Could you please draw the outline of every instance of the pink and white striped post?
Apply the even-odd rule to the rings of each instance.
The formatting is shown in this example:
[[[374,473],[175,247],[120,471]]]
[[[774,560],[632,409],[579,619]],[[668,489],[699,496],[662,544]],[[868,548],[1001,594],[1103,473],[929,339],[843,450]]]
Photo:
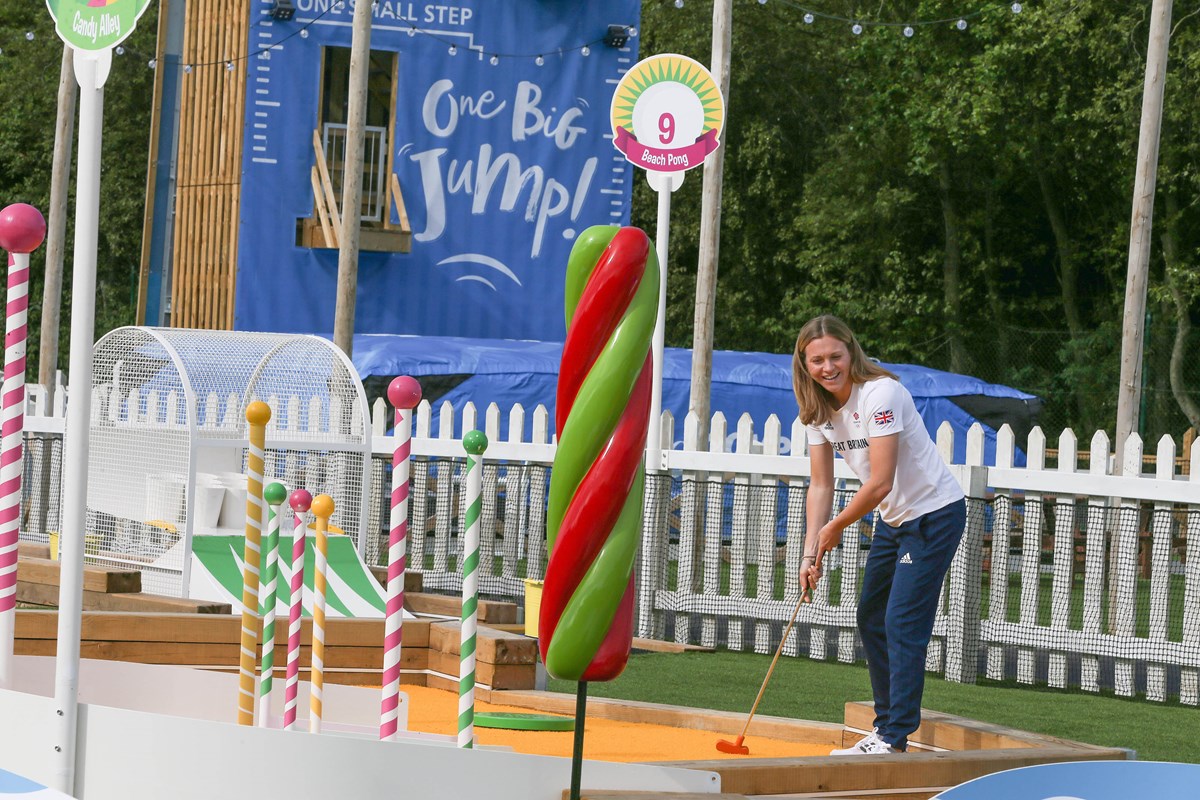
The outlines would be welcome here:
[[[289,503],[294,513],[294,521],[290,587],[289,623],[286,653],[285,697],[283,730],[294,730],[297,714],[299,658],[302,607],[304,584],[303,580],[307,525],[304,518],[312,503],[312,496],[307,490],[297,489],[290,494]]]
[[[11,688],[15,624],[15,603],[24,457],[23,445],[29,268],[30,254],[45,240],[46,224],[42,214],[31,205],[18,203],[6,207],[0,213],[0,247],[9,252],[8,269],[3,385],[0,391],[0,512],[0,688]]]
[[[397,736],[403,614],[410,465],[412,411],[421,401],[421,387],[413,377],[398,376],[388,386],[388,398],[395,409],[394,444],[387,579],[383,679],[381,701],[380,740],[393,740]]]

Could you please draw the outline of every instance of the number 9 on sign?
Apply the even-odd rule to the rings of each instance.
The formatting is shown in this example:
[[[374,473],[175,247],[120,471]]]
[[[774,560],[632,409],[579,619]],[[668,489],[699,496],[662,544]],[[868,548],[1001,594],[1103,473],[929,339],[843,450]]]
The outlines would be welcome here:
[[[669,113],[663,113],[659,119],[659,129],[660,133],[659,140],[664,145],[671,143],[674,137],[674,117]]]

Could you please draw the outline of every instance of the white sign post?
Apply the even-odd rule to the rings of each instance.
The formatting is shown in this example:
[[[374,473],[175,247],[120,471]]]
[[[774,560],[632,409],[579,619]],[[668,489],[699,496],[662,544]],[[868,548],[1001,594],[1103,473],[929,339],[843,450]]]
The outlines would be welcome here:
[[[615,147],[634,165],[646,170],[648,183],[659,194],[655,253],[660,267],[659,305],[653,340],[652,353],[654,375],[647,446],[647,470],[660,472],[663,463],[661,433],[662,388],[668,252],[671,196],[682,184],[685,171],[701,166],[708,155],[720,146],[719,136],[724,122],[724,101],[718,86],[706,68],[701,63],[682,55],[664,54],[644,59],[636,64],[623,76],[614,94],[611,109],[611,120]]]
[[[70,390],[64,452],[63,500],[59,550],[61,569],[55,676],[56,735],[54,744],[57,760],[54,788],[74,796],[78,703],[79,663],[83,585],[83,568],[87,490],[92,359],[95,319],[95,299],[104,85],[109,75],[113,48],[126,39],[151,0],[118,0],[90,6],[64,0],[47,0],[47,7],[56,24],[56,32],[74,51],[74,69],[80,92],[69,370]]]

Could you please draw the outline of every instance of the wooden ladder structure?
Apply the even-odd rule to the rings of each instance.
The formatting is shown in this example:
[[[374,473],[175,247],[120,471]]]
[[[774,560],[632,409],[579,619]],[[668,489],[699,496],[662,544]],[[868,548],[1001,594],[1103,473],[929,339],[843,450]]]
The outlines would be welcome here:
[[[341,227],[341,213],[333,188],[319,130],[314,129],[312,141],[314,149],[315,161],[310,177],[314,195],[314,208],[326,245],[336,249],[341,245],[338,238]],[[402,235],[405,243],[399,252],[409,252],[411,240],[411,227],[397,176],[391,171],[386,187],[385,210],[383,217],[382,230]],[[394,203],[399,223],[391,223],[391,210]]]

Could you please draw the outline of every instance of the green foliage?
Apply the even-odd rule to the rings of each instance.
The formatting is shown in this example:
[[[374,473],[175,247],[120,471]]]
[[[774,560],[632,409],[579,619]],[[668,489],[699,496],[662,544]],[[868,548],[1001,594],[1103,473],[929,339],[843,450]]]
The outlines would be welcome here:
[[[897,26],[869,26],[857,37],[848,25],[823,18],[807,25],[795,4],[733,0],[731,83],[727,101],[715,347],[788,352],[800,325],[814,314],[832,312],[847,318],[876,358],[961,370],[1038,394],[1047,403],[1040,422],[1051,438],[1068,425],[1084,436],[1100,426],[1112,432],[1150,4],[1097,0],[1026,2],[1022,14],[986,4],[964,32],[949,23],[921,26],[907,39]],[[1175,357],[1186,396],[1200,404],[1200,142],[1193,131],[1200,129],[1200,30],[1195,13],[1176,7],[1168,67],[1148,305],[1145,439],[1180,434],[1188,422],[1165,376]],[[154,49],[157,7],[153,4],[114,63],[106,93],[96,331],[132,322],[141,241],[153,75],[145,63]],[[61,46],[42,3],[7,3],[0,21],[0,202],[26,201],[47,208]],[[693,170],[673,198],[667,321],[668,345],[689,346],[692,340],[703,170]],[[672,52],[711,62],[712,1],[643,0],[641,55]],[[964,9],[950,0],[888,0],[867,6],[845,0],[826,0],[820,12],[882,24],[951,18]],[[654,231],[658,199],[640,177],[634,188],[633,223]],[[43,250],[34,255],[30,355],[36,362]],[[72,221],[68,218],[64,318],[69,307]]]
[[[154,72],[146,66],[155,51],[157,6],[149,8],[124,46],[125,55],[114,55],[111,73],[105,86],[100,199],[100,223],[97,250],[96,334],[134,322],[137,278],[140,260]],[[7,3],[0,13],[0,179],[0,206],[20,201],[32,204],[48,216],[59,80],[63,46],[53,28],[53,22],[43,3]],[[74,228],[77,122],[76,114],[66,228],[58,365],[65,370],[69,343]],[[40,247],[31,257],[30,316],[27,379],[37,380],[46,247]]]
[[[837,313],[851,323],[876,358],[960,369],[1040,395],[1046,403],[1041,423],[1051,437],[1067,426],[1082,434],[1114,426],[1132,197],[1148,34],[1149,4],[1094,0],[1026,3],[1020,15],[1001,5],[987,9],[962,32],[950,23],[918,27],[911,39],[894,27],[868,25],[859,37],[827,18],[805,26],[795,5],[735,2],[715,332],[716,348],[789,351],[799,325],[817,313]],[[1170,224],[1178,247],[1171,294],[1160,248],[1153,249],[1150,279],[1151,332],[1147,337],[1147,438],[1181,434],[1188,422],[1166,388],[1165,372],[1179,317],[1177,295],[1192,320],[1200,313],[1198,271],[1200,177],[1195,96],[1200,85],[1196,19],[1177,10],[1168,71],[1155,234]],[[667,340],[674,345],[691,345],[701,175],[692,173],[673,203]],[[644,3],[642,53],[683,52],[709,64],[712,2]],[[947,0],[861,4],[830,1],[820,11],[879,24],[952,18],[964,8]],[[1182,344],[1191,396],[1200,402],[1200,337],[1193,331]],[[635,194],[634,223],[653,229],[654,196],[643,186]],[[1165,219],[1161,197],[1172,192],[1178,210]]]

